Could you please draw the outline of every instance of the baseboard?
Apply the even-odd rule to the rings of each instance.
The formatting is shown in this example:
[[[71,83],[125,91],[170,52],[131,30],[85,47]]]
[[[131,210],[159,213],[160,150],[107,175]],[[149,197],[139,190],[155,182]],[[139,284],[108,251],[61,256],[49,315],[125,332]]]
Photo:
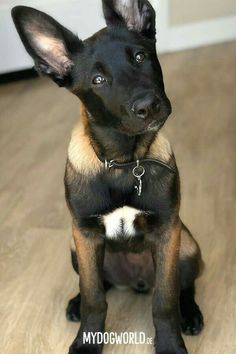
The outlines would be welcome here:
[[[9,73],[1,74],[0,77],[0,85],[3,84],[15,81],[24,80],[38,77],[38,75],[36,71],[32,68],[33,69],[29,69],[17,71]]]

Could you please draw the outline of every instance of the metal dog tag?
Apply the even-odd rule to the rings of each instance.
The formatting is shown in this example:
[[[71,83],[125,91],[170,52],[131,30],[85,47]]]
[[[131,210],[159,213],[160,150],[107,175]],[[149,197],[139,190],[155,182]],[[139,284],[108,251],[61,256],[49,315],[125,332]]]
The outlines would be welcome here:
[[[136,186],[134,187],[137,191],[138,196],[141,196],[142,190],[142,177],[145,173],[145,171],[144,167],[139,164],[139,160],[137,160],[137,164],[134,168],[132,172],[134,177],[137,178],[138,182],[138,185],[134,185]]]

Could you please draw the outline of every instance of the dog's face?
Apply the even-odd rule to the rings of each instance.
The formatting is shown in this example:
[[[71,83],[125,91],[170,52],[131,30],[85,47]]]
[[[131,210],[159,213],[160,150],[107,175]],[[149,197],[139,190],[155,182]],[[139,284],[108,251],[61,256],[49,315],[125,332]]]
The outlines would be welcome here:
[[[36,69],[42,73],[48,75],[61,86],[67,87],[81,99],[89,112],[91,123],[112,128],[129,135],[139,134],[160,129],[171,112],[171,105],[165,93],[161,68],[156,54],[155,41],[155,12],[147,0],[103,0],[103,8],[107,27],[83,42],[70,32],[46,14],[27,7],[17,7],[12,10],[13,18],[18,31],[27,50],[34,60]]]

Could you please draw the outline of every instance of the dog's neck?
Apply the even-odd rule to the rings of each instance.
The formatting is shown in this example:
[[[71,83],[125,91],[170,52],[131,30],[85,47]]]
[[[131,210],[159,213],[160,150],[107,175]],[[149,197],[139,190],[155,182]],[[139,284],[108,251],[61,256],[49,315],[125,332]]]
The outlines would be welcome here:
[[[100,126],[93,123],[92,120],[89,120],[88,112],[84,109],[85,120],[82,122],[85,126],[86,132],[90,139],[91,144],[95,152],[98,157],[103,158],[109,161],[114,160],[118,162],[127,162],[135,160],[144,158],[157,134],[158,133],[154,132],[134,136],[130,136],[119,132],[109,127]]]

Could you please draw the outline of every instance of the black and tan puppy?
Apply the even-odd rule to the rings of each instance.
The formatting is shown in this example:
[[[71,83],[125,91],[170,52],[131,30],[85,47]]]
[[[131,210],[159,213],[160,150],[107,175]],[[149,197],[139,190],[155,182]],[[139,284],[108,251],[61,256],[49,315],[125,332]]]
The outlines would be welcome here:
[[[153,320],[155,328],[155,353],[171,354],[187,353],[180,330],[187,334],[198,334],[204,325],[202,315],[194,299],[194,282],[199,273],[202,261],[198,245],[179,218],[180,196],[179,174],[169,142],[158,132],[171,112],[171,105],[165,93],[161,69],[156,52],[155,29],[155,13],[148,0],[103,0],[103,9],[107,27],[83,42],[45,13],[26,7],[15,7],[12,12],[14,22],[27,51],[34,59],[36,69],[41,73],[49,76],[60,86],[66,87],[81,100],[81,115],[79,125],[74,129],[69,147],[65,178],[66,199],[73,218],[73,237],[75,246],[72,252],[73,265],[80,275],[80,294],[69,302],[66,316],[72,320],[81,320],[80,330],[69,351],[70,354],[101,353],[103,345],[83,343],[83,332],[103,332],[107,308],[105,292],[112,284],[129,285],[137,291],[145,292],[153,287]]]

